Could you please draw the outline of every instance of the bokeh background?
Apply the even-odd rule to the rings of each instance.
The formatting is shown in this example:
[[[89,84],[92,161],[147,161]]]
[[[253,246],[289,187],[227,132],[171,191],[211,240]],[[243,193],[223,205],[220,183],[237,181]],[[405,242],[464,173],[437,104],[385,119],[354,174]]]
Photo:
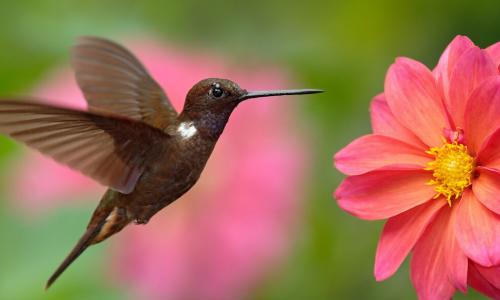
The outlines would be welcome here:
[[[327,93],[280,102],[293,124],[281,131],[295,138],[306,157],[300,157],[304,167],[294,169],[301,181],[290,186],[296,206],[289,217],[293,219],[280,238],[287,248],[269,261],[256,260],[255,264],[265,264],[257,277],[245,280],[240,293],[227,296],[241,299],[415,299],[406,262],[396,275],[383,283],[375,283],[372,273],[376,245],[383,222],[363,222],[340,210],[330,195],[343,177],[332,167],[332,154],[354,138],[370,131],[368,105],[370,98],[382,91],[385,72],[396,56],[409,56],[433,67],[442,51],[456,34],[465,34],[482,48],[500,40],[500,1],[472,1],[328,1],[324,0],[294,1],[257,0],[251,1],[68,1],[44,0],[36,1],[3,1],[0,11],[0,96],[5,97],[37,94],[44,82],[58,70],[67,68],[70,47],[79,35],[97,35],[123,41],[145,37],[178,49],[185,49],[201,57],[206,53],[224,60],[233,70],[229,73],[245,78],[245,67],[259,65],[261,80],[275,82],[271,75],[265,75],[266,65],[288,79],[277,82],[283,87],[308,87],[325,89]],[[43,292],[44,281],[80,235],[98,199],[98,193],[82,193],[76,188],[62,204],[38,203],[35,210],[18,204],[21,193],[12,193],[12,178],[30,151],[4,137],[0,137],[0,299],[138,299],[133,282],[124,280],[108,269],[121,268],[110,261],[116,248],[127,244],[119,238],[92,248],[79,259],[50,291]],[[176,247],[162,242],[162,234],[149,235],[145,226],[133,234],[160,240],[161,247]],[[187,201],[217,201],[199,192],[187,197]],[[478,294],[471,290],[467,296],[457,295],[457,299],[481,299]],[[231,169],[219,168],[220,176],[232,177]],[[190,288],[195,289],[206,279],[198,277]],[[26,185],[24,194],[40,193]],[[266,235],[266,221],[257,233]],[[203,251],[193,251],[193,256],[204,256]],[[279,115],[280,108],[268,112]],[[89,185],[88,190],[102,189]],[[216,196],[230,198],[229,193]],[[168,221],[162,221],[163,226],[169,227]],[[252,243],[246,246],[252,252]],[[231,138],[221,143],[231,143]]]

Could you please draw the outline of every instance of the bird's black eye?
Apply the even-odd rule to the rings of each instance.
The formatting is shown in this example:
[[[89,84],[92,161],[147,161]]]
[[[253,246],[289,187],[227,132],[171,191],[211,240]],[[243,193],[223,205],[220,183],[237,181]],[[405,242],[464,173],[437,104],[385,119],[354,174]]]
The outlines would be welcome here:
[[[222,97],[224,95],[224,91],[223,90],[220,86],[221,85],[217,83],[213,85],[211,89],[211,93],[213,97],[218,98]]]

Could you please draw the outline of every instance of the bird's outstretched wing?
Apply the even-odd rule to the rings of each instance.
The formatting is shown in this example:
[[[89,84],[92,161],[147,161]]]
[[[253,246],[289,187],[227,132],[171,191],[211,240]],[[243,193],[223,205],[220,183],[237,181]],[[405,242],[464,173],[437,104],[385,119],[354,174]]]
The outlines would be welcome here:
[[[129,193],[133,190],[138,179],[148,162],[165,150],[169,136],[161,131],[144,123],[118,116],[102,115],[28,102],[8,101],[0,101],[0,133],[5,134],[36,149],[42,153],[51,157],[55,160],[77,170],[103,184],[123,193]]]
[[[89,111],[107,111],[141,121],[157,128],[164,129],[175,122],[177,113],[161,88],[151,77],[145,68],[133,54],[123,47],[109,40],[93,37],[81,37],[73,48],[72,55],[72,64],[75,70],[77,82],[83,92],[89,106]]]

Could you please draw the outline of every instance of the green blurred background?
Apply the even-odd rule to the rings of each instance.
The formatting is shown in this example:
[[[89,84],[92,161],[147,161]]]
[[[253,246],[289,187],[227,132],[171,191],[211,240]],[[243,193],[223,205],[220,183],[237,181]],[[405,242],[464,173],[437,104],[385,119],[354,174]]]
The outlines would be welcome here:
[[[306,101],[298,101],[300,107],[298,119],[311,139],[313,172],[308,184],[306,206],[301,216],[304,226],[299,232],[291,255],[283,266],[261,281],[247,299],[416,299],[409,278],[407,261],[394,277],[382,283],[376,283],[372,274],[375,249],[382,223],[361,221],[341,211],[330,195],[343,177],[332,168],[332,154],[355,137],[370,132],[368,104],[372,96],[382,91],[385,72],[396,56],[410,56],[433,67],[442,51],[455,35],[464,34],[483,47],[498,41],[500,36],[500,1],[494,1],[333,1],[325,0],[293,1],[260,0],[248,1],[71,1],[46,0],[42,1],[3,1],[0,11],[0,96],[27,93],[51,68],[68,62],[68,48],[78,35],[95,35],[111,37],[147,33],[171,43],[205,49],[235,58],[255,57],[290,69],[301,86],[323,88],[329,92]],[[94,272],[102,262],[102,247],[87,253],[66,283],[47,293],[40,292],[42,283],[32,279],[46,276],[57,262],[43,260],[62,243],[71,244],[80,233],[72,230],[86,223],[95,202],[58,210],[32,224],[25,224],[6,209],[6,203],[2,200],[0,206],[0,299],[122,299],[124,292],[100,282]],[[0,138],[0,167],[22,148],[4,138]],[[480,299],[480,295],[470,290],[467,299]],[[0,168],[0,179],[8,175]],[[0,184],[0,198],[6,188]]]

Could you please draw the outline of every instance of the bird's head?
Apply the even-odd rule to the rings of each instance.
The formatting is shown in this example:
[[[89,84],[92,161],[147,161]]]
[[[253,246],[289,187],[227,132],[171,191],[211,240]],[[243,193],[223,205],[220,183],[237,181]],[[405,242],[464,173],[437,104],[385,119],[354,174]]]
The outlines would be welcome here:
[[[241,88],[235,83],[227,79],[209,78],[201,81],[194,85],[188,93],[181,118],[185,117],[194,122],[199,131],[209,136],[217,138],[222,132],[230,115],[236,106],[243,101],[248,99],[273,96],[289,95],[318,93],[323,91],[310,89],[296,90],[284,90],[256,91],[250,92]]]
[[[232,81],[226,79],[212,78],[202,80],[194,85],[188,93],[184,109],[190,111],[216,113],[221,112],[231,111],[241,102],[248,99],[275,96],[289,95],[308,94],[318,93],[322,92],[321,90],[311,89],[289,90],[248,91],[239,87],[239,85]]]

